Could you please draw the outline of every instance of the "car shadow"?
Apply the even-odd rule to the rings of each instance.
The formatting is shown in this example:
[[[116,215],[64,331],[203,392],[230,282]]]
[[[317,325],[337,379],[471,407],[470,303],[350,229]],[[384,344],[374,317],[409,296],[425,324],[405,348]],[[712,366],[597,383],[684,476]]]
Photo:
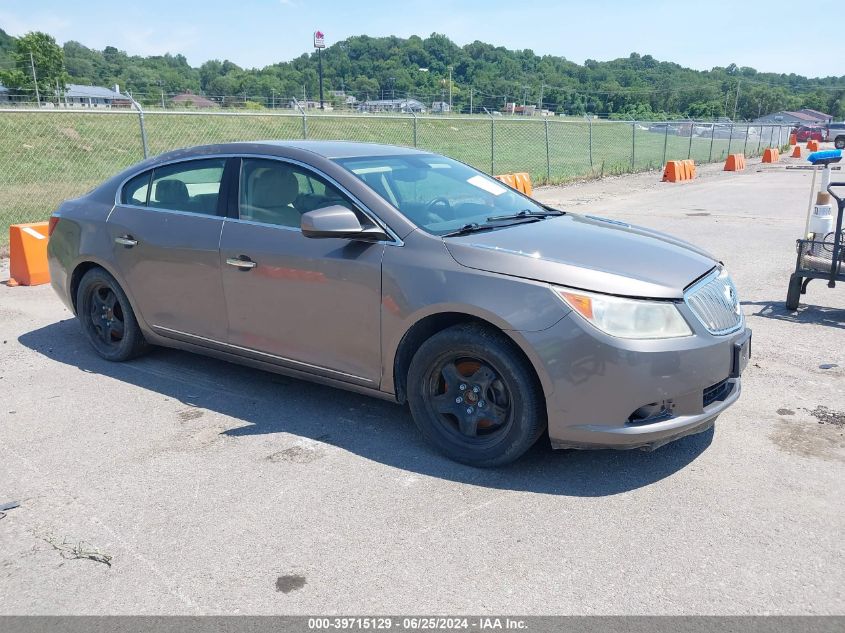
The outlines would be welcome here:
[[[137,386],[195,407],[199,407],[231,417],[242,423],[222,433],[234,439],[255,435],[285,433],[329,444],[367,459],[410,472],[494,489],[526,491],[564,496],[595,497],[618,494],[655,483],[684,468],[698,457],[712,442],[713,430],[687,437],[653,451],[553,451],[545,437],[516,463],[497,469],[478,469],[455,463],[436,453],[422,438],[412,420],[408,408],[390,402],[176,350],[155,347],[148,355],[127,363],[111,363],[97,356],[83,337],[75,320],[66,320],[20,335],[19,343],[58,362]]]
[[[845,310],[820,306],[801,304],[797,311],[788,310],[783,301],[762,301],[760,302],[743,302],[743,306],[758,306],[759,310],[751,314],[751,316],[802,324],[817,324],[836,328],[845,329]]]

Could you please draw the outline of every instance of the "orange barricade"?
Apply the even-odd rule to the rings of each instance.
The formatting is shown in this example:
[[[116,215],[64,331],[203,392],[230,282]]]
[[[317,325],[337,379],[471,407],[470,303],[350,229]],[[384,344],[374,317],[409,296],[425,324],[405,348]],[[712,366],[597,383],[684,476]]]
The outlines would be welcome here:
[[[10,244],[10,273],[9,286],[24,285],[28,286],[48,283],[50,279],[47,260],[48,222],[12,225],[9,228]]]
[[[522,172],[513,174],[516,180],[517,184],[517,188],[522,192],[528,196],[531,196],[533,192],[530,176],[527,172]]]
[[[763,153],[762,162],[765,163],[774,163],[779,161],[779,153],[777,149],[771,148],[766,148]]]
[[[792,145],[797,145],[797,135],[795,134],[790,134],[789,139],[789,144]]]
[[[696,167],[693,159],[687,159],[682,161],[685,166],[688,179],[694,179],[696,176]]]
[[[746,166],[745,157],[743,154],[729,154],[726,160],[724,168],[725,171],[739,171],[744,170]]]
[[[494,177],[504,183],[513,188],[517,188],[516,180],[513,174],[501,174]]]
[[[820,150],[819,149],[819,145],[818,141],[814,140],[809,140],[806,145],[806,149],[811,152]]]
[[[802,154],[800,146],[796,145],[793,150],[791,157],[796,158],[800,158]]]

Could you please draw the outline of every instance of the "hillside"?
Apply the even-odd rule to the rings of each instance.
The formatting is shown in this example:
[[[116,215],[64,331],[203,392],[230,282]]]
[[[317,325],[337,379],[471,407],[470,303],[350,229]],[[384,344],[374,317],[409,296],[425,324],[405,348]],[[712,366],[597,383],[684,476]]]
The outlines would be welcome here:
[[[354,36],[334,44],[323,52],[326,93],[343,90],[361,100],[369,98],[413,97],[427,103],[448,99],[448,74],[452,66],[452,97],[456,110],[468,111],[471,98],[474,111],[500,109],[506,101],[537,103],[557,112],[577,115],[587,113],[645,119],[662,115],[701,117],[733,116],[736,104],[736,119],[750,119],[768,111],[808,107],[825,111],[839,118],[845,117],[845,76],[812,79],[792,74],[763,73],[734,65],[702,72],[635,53],[626,58],[607,61],[587,60],[581,65],[560,57],[536,54],[530,50],[515,51],[476,41],[461,48],[443,35],[433,34],[426,38],[411,38]],[[285,103],[292,97],[314,99],[318,96],[317,55],[308,54],[259,69],[244,69],[228,61],[211,60],[194,69],[181,54],[145,57],[131,56],[111,46],[99,52],[72,40],[64,45],[65,66],[72,82],[105,85],[119,84],[141,101],[158,102],[162,92],[170,94],[188,90],[212,96],[230,96],[265,104]]]

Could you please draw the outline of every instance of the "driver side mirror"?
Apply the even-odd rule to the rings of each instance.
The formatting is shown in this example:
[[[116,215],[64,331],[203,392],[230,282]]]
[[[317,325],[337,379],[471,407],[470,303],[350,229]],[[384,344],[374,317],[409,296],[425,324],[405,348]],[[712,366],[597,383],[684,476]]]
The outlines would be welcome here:
[[[341,238],[368,241],[377,241],[389,239],[387,235],[378,227],[370,228],[363,228],[355,212],[342,205],[334,205],[314,210],[302,214],[301,223],[301,230],[304,236],[310,238]]]

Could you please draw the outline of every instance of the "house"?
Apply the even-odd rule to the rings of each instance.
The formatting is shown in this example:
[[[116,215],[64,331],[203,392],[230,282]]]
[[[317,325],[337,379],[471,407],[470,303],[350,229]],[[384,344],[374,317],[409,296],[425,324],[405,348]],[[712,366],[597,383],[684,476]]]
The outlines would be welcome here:
[[[425,113],[425,108],[422,103],[414,99],[384,99],[380,100],[367,100],[358,106],[358,111],[369,112],[382,112]]]
[[[1,84],[0,85],[0,103],[7,103],[9,100],[9,92],[8,88],[7,88]]]
[[[533,116],[541,114],[536,105],[519,105],[514,102],[508,102],[502,109],[502,113],[523,116]]]
[[[795,125],[815,126],[827,124],[832,120],[832,116],[816,110],[806,108],[795,111],[781,111],[768,114],[754,119],[753,123]]]
[[[127,108],[131,106],[130,98],[122,94],[117,84],[112,88],[74,84],[67,84],[64,91],[59,93],[58,106],[65,108],[109,108],[118,107]]]
[[[217,103],[203,96],[195,94],[190,91],[187,91],[170,98],[171,103],[178,107],[187,108],[212,108],[219,107]]]
[[[438,101],[432,103],[431,108],[431,113],[451,113],[451,107],[448,102]]]

